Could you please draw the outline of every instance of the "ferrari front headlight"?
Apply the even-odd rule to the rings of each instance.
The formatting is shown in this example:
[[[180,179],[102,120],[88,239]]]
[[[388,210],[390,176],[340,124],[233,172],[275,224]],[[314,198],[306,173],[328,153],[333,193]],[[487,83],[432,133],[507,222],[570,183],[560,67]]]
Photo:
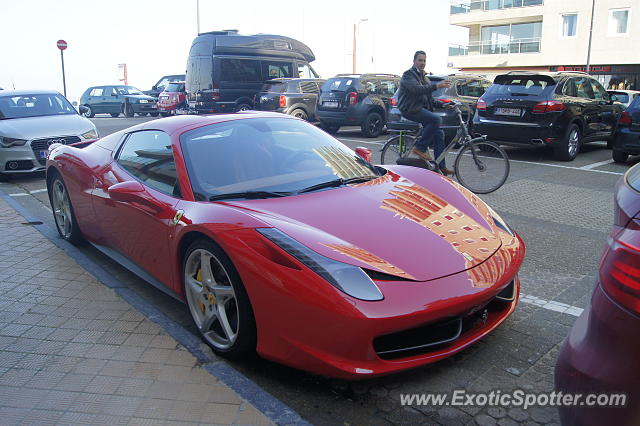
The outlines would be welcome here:
[[[278,246],[298,260],[333,286],[346,294],[355,298],[367,301],[378,301],[383,299],[383,295],[377,286],[365,272],[361,268],[334,260],[321,255],[312,250],[280,231],[274,228],[259,228],[257,231]]]

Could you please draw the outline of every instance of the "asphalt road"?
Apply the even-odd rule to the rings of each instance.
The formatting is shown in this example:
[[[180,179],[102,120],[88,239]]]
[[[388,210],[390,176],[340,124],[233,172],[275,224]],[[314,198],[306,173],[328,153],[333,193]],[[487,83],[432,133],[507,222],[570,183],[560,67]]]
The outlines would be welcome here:
[[[411,371],[384,378],[359,382],[345,382],[312,375],[259,359],[231,364],[294,409],[312,423],[320,425],[351,424],[453,424],[558,424],[556,408],[535,407],[525,411],[520,408],[401,406],[400,393],[421,393],[462,389],[481,391],[522,389],[535,392],[551,391],[553,383],[553,368],[560,344],[581,310],[587,304],[595,282],[598,259],[612,223],[612,196],[615,183],[630,166],[640,160],[635,156],[625,165],[614,164],[604,142],[586,146],[577,159],[570,163],[554,161],[549,150],[526,148],[507,148],[511,161],[511,174],[506,184],[496,192],[482,197],[523,237],[527,247],[527,255],[521,271],[522,299],[514,314],[498,329],[474,346],[446,360]],[[140,280],[89,246],[81,249],[102,266],[158,306],[169,316],[195,333],[186,307]],[[0,183],[0,188],[45,222],[53,225],[42,174],[14,178],[9,183]],[[379,151],[387,135],[372,140],[362,137],[358,128],[345,128],[336,136],[349,147],[364,146],[373,150],[375,163],[379,161]],[[102,136],[152,118],[96,118],[94,122]]]

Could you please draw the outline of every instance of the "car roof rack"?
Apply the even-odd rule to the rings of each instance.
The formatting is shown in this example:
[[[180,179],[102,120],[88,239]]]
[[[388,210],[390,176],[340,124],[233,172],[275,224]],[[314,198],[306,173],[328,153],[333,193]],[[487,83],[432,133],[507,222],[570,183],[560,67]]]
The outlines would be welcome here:
[[[375,77],[379,76],[388,77],[398,77],[398,76],[394,74],[376,73],[367,73],[361,74],[355,73],[344,73],[342,74],[337,74],[336,77],[352,76],[355,77]]]
[[[556,71],[554,72],[561,73],[570,73],[581,74],[590,75],[590,74],[584,71],[576,71],[566,70],[562,70],[560,71]]]

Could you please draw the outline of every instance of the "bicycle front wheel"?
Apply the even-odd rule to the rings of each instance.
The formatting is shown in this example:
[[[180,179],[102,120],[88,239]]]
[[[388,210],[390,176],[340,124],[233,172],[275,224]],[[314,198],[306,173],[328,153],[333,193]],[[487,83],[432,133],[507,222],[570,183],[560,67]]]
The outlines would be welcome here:
[[[396,164],[396,161],[400,158],[408,156],[408,150],[414,145],[415,139],[413,136],[405,135],[391,137],[381,150],[381,164]]]
[[[483,194],[491,193],[501,187],[508,177],[510,170],[510,165],[506,152],[495,143],[487,141],[481,141],[468,144],[460,150],[456,158],[454,167],[455,173],[459,183],[474,193]]]

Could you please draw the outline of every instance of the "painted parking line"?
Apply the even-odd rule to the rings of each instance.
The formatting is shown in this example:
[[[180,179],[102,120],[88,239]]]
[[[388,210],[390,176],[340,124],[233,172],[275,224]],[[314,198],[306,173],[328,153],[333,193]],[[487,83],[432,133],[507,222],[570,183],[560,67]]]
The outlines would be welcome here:
[[[46,192],[47,192],[47,189],[45,188],[43,189],[38,189],[21,193],[12,193],[7,195],[14,197],[25,196],[39,193]]]
[[[542,299],[535,296],[525,294],[521,294],[519,301],[523,303],[531,304],[542,308],[558,312],[567,314],[578,317],[583,313],[583,309],[578,307],[566,304],[559,302]]]
[[[40,189],[29,191],[30,194],[40,193],[45,192],[47,192],[47,190],[45,187],[44,189]]]
[[[580,167],[580,169],[585,170],[590,170],[596,167],[597,167],[608,164],[614,163],[614,160],[612,159],[604,161],[594,163]]]

